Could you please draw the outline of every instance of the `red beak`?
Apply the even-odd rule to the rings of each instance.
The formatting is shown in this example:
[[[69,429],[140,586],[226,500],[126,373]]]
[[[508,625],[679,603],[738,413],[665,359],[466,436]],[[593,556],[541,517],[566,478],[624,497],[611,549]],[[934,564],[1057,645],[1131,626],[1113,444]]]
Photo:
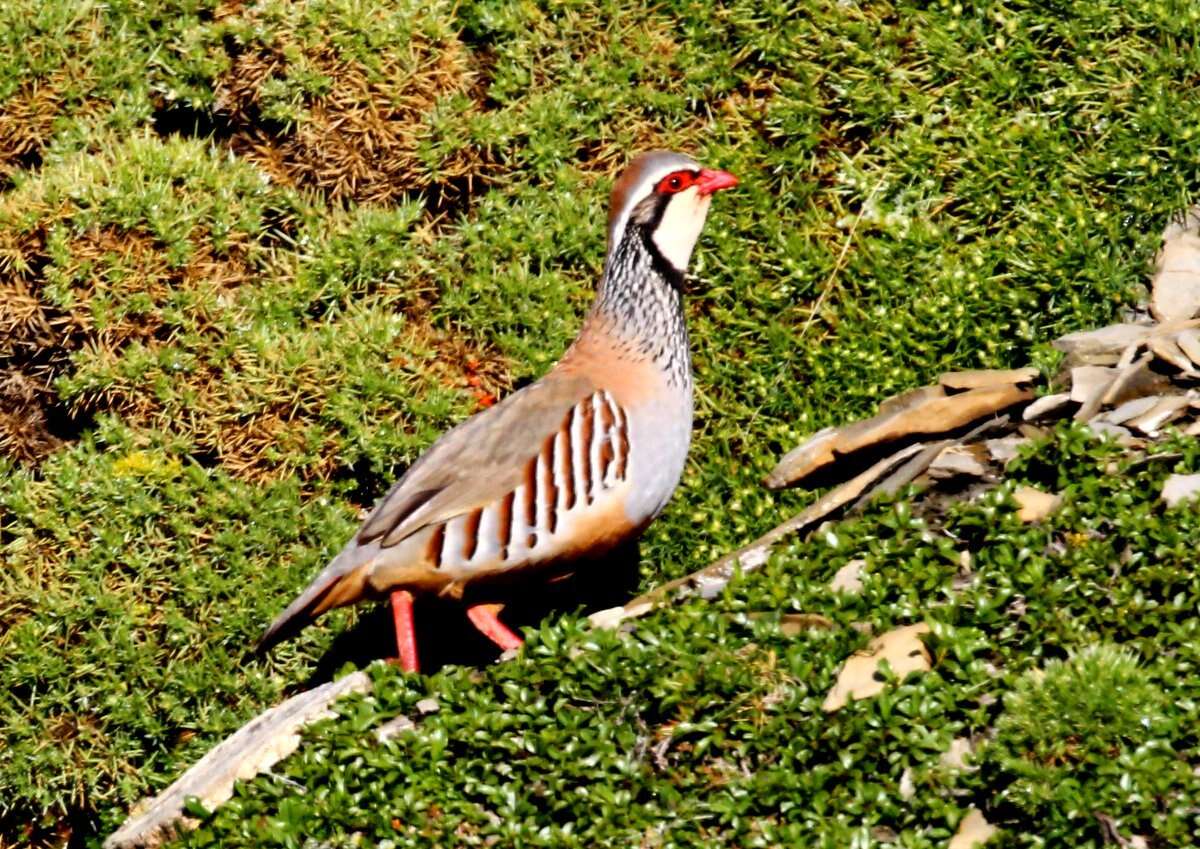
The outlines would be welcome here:
[[[701,196],[711,195],[718,191],[733,187],[739,184],[738,178],[728,172],[709,169],[701,169],[699,175],[694,184],[698,189]]]

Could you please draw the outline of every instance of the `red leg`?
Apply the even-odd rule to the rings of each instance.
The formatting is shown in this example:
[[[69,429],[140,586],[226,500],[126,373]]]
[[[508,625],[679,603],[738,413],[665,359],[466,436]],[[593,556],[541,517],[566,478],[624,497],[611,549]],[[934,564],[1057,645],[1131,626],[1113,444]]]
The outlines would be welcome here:
[[[393,614],[399,660],[402,669],[407,672],[419,672],[419,664],[413,614],[413,595],[407,590],[397,590],[391,594],[390,598]]]
[[[479,604],[468,607],[467,612],[468,617],[474,626],[485,636],[503,650],[517,649],[523,645],[523,640],[498,619],[498,614],[504,607],[500,604]]]

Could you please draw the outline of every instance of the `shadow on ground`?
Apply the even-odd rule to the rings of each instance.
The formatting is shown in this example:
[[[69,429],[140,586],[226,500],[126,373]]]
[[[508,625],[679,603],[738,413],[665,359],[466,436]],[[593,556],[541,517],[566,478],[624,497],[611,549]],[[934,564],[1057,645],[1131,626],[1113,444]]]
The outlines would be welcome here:
[[[550,584],[521,586],[510,591],[504,599],[503,621],[519,633],[572,610],[586,614],[625,603],[638,592],[640,554],[638,546],[634,544],[617,550],[604,559],[583,566],[575,574]],[[422,674],[432,674],[449,665],[484,666],[496,661],[500,650],[469,624],[463,604],[430,596],[418,598],[415,607],[417,637]],[[292,695],[330,681],[347,662],[359,668],[377,659],[396,658],[396,645],[390,607],[385,600],[376,603],[348,630],[338,636],[307,679],[288,692]]]

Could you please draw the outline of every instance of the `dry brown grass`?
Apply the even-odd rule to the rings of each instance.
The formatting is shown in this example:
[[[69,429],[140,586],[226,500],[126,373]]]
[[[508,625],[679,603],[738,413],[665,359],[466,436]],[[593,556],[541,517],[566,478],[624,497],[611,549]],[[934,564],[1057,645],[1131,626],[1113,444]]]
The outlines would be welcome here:
[[[0,105],[0,184],[8,182],[14,172],[37,160],[49,140],[55,117],[60,113],[62,80],[35,80],[23,86],[6,101]]]
[[[69,410],[60,404],[54,388],[55,379],[72,371],[72,355],[81,349],[90,349],[90,356],[111,357],[133,341],[149,341],[166,332],[161,307],[173,291],[184,289],[217,293],[243,283],[248,273],[242,249],[235,244],[226,257],[215,257],[208,238],[198,238],[192,258],[180,267],[172,265],[162,247],[147,233],[110,226],[88,230],[70,241],[69,262],[55,267],[56,275],[73,281],[68,305],[56,305],[45,293],[46,269],[51,261],[48,243],[53,229],[70,217],[71,209],[65,206],[43,216],[37,226],[25,232],[0,231],[0,451],[23,462],[36,462],[63,444],[51,420],[55,414],[71,418],[113,408],[104,397],[93,397]],[[147,301],[150,308],[118,312],[98,326],[92,305],[98,297],[124,302],[134,296]],[[202,327],[206,317],[201,310],[189,318]]]
[[[107,103],[107,99],[95,95],[85,67],[65,65],[40,77],[34,76],[22,80],[21,85],[7,98],[0,102],[0,186],[9,182],[13,173],[39,163],[43,152],[52,139],[56,121],[60,116],[69,115],[72,119],[85,118],[95,114]],[[62,44],[65,54],[83,53],[94,48],[103,28],[100,14],[93,10],[78,22]]]
[[[283,184],[315,187],[338,201],[386,203],[414,191],[434,191],[442,195],[467,190],[484,175],[486,164],[478,149],[465,144],[434,164],[423,161],[420,148],[430,135],[429,116],[448,96],[470,93],[476,80],[468,50],[455,38],[431,43],[417,32],[408,46],[408,55],[381,53],[379,69],[368,69],[342,56],[331,45],[312,47],[297,43],[253,44],[232,58],[231,68],[214,82],[214,112],[233,129],[229,144],[236,153],[254,162]],[[329,79],[328,92],[305,98],[303,116],[286,127],[263,121],[264,85],[284,79],[299,57],[306,71]],[[225,18],[241,13],[226,10]]]
[[[329,342],[308,335],[281,339],[276,349],[267,351],[240,344],[218,365],[209,359],[175,378],[181,390],[165,396],[145,390],[162,374],[108,383],[103,394],[86,393],[75,399],[77,409],[116,411],[136,427],[176,434],[188,440],[197,454],[210,456],[232,475],[248,481],[263,482],[293,475],[305,481],[328,480],[346,466],[342,434],[321,417],[337,393],[347,391],[339,382],[340,370],[335,353],[323,349]],[[410,391],[421,394],[433,385],[462,390],[474,396],[477,410],[489,406],[512,385],[507,368],[498,354],[428,325],[420,313],[409,315],[404,333],[393,341],[390,357],[382,351],[378,367],[409,375]],[[370,412],[371,426],[404,429],[410,426],[403,397]],[[120,351],[95,347],[87,354],[93,368],[115,374]],[[371,330],[375,317],[350,318],[338,338],[351,339]],[[305,353],[284,368],[277,358],[287,351]]]

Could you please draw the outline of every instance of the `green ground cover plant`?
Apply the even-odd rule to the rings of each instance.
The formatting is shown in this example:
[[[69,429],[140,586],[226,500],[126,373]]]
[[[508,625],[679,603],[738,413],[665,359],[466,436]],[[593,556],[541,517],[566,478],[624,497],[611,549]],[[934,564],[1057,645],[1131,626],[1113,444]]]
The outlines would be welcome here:
[[[608,180],[636,148],[681,147],[743,179],[715,208],[697,257],[689,314],[698,384],[695,445],[680,493],[641,547],[642,588],[699,568],[799,510],[807,495],[766,492],[757,482],[783,450],[949,368],[1049,364],[1048,339],[1107,321],[1138,298],[1164,220],[1198,196],[1200,11],[1185,2],[972,3],[532,2],[12,2],[0,8],[0,787],[0,844],[91,845],[226,734],[297,686],[389,652],[368,611],[339,613],[265,660],[247,654],[262,627],[354,529],[355,517],[445,427],[546,369],[573,335],[602,259]],[[186,841],[302,845],[305,839],[516,845],[867,845],[897,834],[906,846],[940,845],[971,802],[1040,824],[1003,839],[1101,846],[1107,815],[1121,834],[1179,846],[1198,829],[1180,776],[1195,766],[1195,508],[1160,514],[1152,490],[1168,468],[1196,471],[1195,453],[1124,476],[1105,471],[1105,449],[1068,430],[1024,463],[1024,476],[1077,491],[1063,515],[1042,529],[1015,526],[1001,496],[936,520],[979,549],[978,583],[951,595],[950,537],[897,502],[788,551],[717,604],[660,614],[629,637],[585,635],[574,615],[547,618],[518,663],[409,680],[382,670],[377,688],[279,770],[315,789],[260,779]],[[830,719],[816,708],[839,662],[865,640],[848,623],[903,624],[928,615],[934,623],[935,671]],[[1109,722],[1112,705],[1080,702],[1078,718],[1112,734],[1065,750],[1033,732],[1045,681],[1067,682],[1097,644],[1113,647],[1109,672],[1163,707],[1135,729]],[[443,705],[418,736],[375,748],[362,730],[434,691]],[[953,737],[997,728],[974,773],[943,776],[935,757]],[[749,612],[822,611],[841,627],[793,639]],[[873,576],[861,598],[832,597],[823,586],[837,566],[866,551]],[[905,768],[920,792],[910,801],[896,795]]]
[[[1156,496],[1167,473],[1200,466],[1200,444],[1188,437],[1159,447],[1160,461],[1131,463],[1117,446],[1067,426],[1021,458],[1011,481],[978,501],[920,515],[903,497],[777,552],[767,568],[735,584],[721,599],[655,613],[625,633],[589,631],[579,619],[540,629],[518,660],[482,671],[455,666],[427,679],[379,668],[373,695],[350,698],[275,775],[257,779],[177,844],[181,846],[421,845],[624,846],[944,846],[968,806],[986,808],[992,821],[1012,826],[1001,846],[1107,846],[1106,816],[1125,840],[1137,835],[1163,846],[1188,846],[1200,821],[1193,771],[1200,761],[1196,738],[1200,583],[1194,569],[1200,514],[1194,506],[1164,520]],[[844,657],[865,644],[864,623],[877,633],[922,619],[931,625],[932,671],[829,716],[819,707]],[[1039,526],[1020,523],[1010,493],[1018,482],[1045,484],[1046,475],[1058,476],[1067,503],[1053,519]],[[829,589],[834,572],[852,560],[865,560],[865,586],[858,596]],[[831,617],[834,627],[794,633],[780,625],[784,615],[814,610]],[[977,752],[963,770],[941,760],[955,737],[976,737]],[[400,713],[417,719],[418,727],[380,744],[373,731]],[[423,716],[417,701],[436,697],[439,709]],[[977,552],[965,578],[961,551]]]

